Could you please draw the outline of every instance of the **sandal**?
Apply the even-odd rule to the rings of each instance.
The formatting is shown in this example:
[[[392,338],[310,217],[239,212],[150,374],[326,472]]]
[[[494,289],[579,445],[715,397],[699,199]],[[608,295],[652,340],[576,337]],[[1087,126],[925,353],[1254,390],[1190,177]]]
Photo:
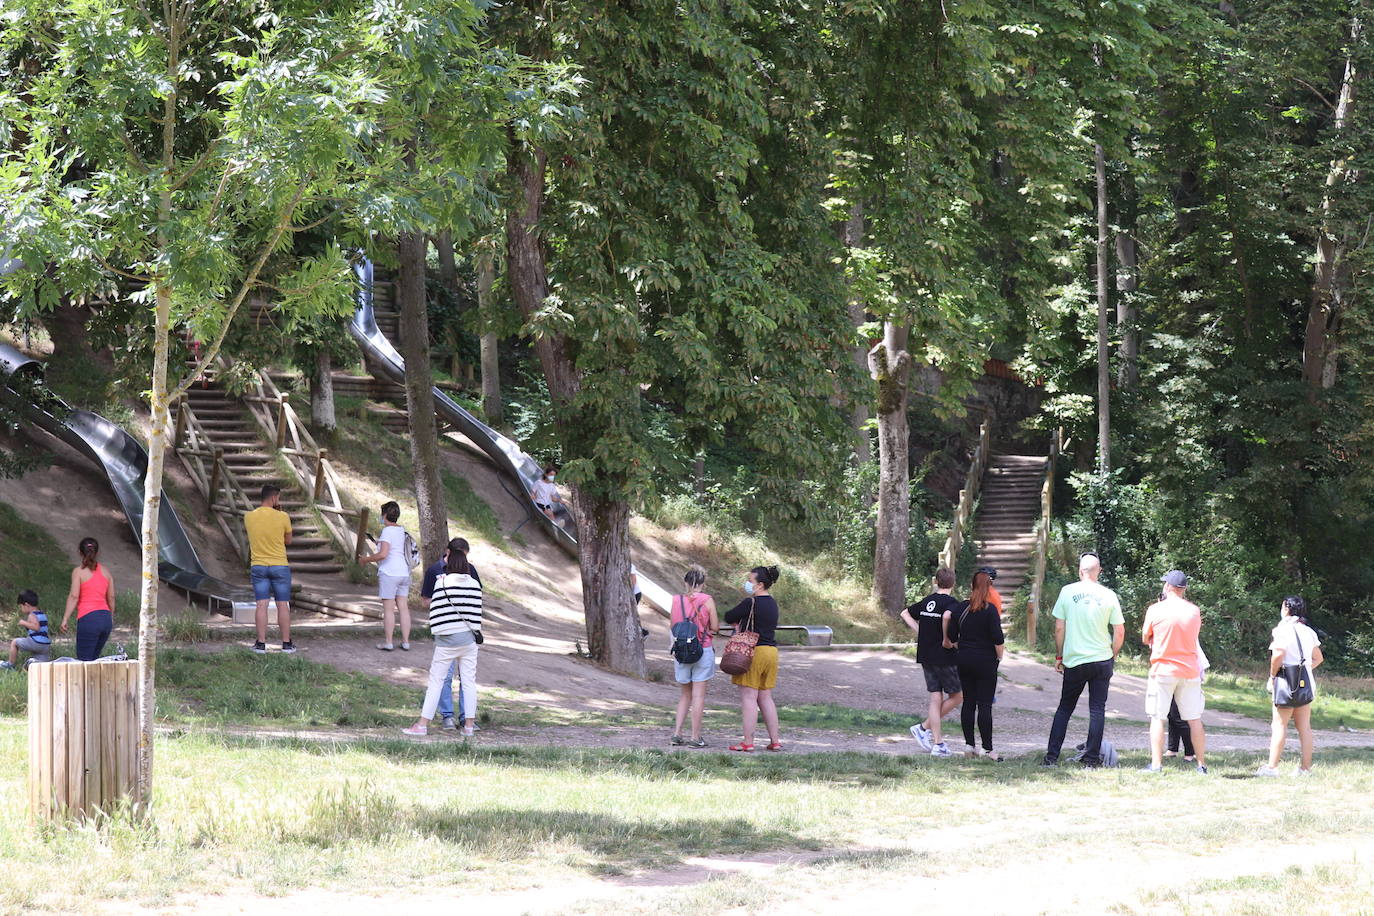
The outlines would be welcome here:
[[[773,742],[766,746],[768,751],[778,752],[783,750],[783,746],[778,742]]]
[[[752,744],[745,744],[741,743],[739,744],[730,746],[728,749],[732,751],[749,753],[755,751],[755,746]]]

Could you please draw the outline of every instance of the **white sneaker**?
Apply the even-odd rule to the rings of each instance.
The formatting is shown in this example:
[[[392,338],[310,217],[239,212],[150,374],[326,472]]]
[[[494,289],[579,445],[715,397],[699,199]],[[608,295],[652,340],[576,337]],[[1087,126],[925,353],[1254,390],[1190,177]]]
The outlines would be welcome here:
[[[1294,775],[1298,777],[1311,777],[1312,773],[1311,769],[1305,769],[1300,766],[1295,771]]]
[[[910,727],[909,731],[925,751],[930,751],[932,748],[932,732],[918,723]]]
[[[1262,765],[1255,771],[1255,776],[1260,777],[1276,777],[1280,774],[1277,768],[1266,765]]]
[[[379,644],[375,647],[379,650],[389,652],[394,650],[394,645],[390,643],[385,643],[383,644]]]
[[[930,756],[938,758],[947,758],[952,756],[952,753],[944,741],[931,747]]]

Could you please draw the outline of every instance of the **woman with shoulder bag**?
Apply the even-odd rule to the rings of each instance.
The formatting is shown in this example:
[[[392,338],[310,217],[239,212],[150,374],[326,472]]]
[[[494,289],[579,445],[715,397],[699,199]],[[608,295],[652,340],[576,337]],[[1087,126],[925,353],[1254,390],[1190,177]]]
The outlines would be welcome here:
[[[456,658],[461,687],[463,735],[470,737],[474,734],[476,707],[476,689],[475,678],[478,648],[482,643],[482,586],[472,575],[465,551],[454,549],[451,543],[445,563],[445,572],[436,579],[430,602],[428,624],[435,641],[428,682],[420,716],[413,725],[402,730],[407,735],[422,736],[428,733],[428,726],[435,714],[444,682],[448,679],[451,665]]]
[[[726,662],[737,642],[753,644],[752,660],[747,670],[732,676],[733,683],[740,687],[741,714],[743,722],[743,741],[728,749],[740,752],[754,752],[754,734],[760,711],[770,740],[768,751],[781,751],[777,711],[772,696],[778,674],[778,652],[775,634],[779,616],[777,601],[768,592],[779,576],[778,568],[758,566],[751,570],[742,590],[749,596],[725,615],[724,622],[736,625],[736,634],[727,645],[722,661],[722,670],[727,670]]]
[[[700,566],[693,566],[683,575],[688,592],[673,597],[670,621],[673,633],[672,653],[675,661],[675,678],[681,689],[671,744],[700,748],[708,746],[701,733],[706,687],[715,672],[715,653],[712,643],[718,624],[714,599],[702,591],[707,574]],[[683,724],[689,709],[691,713],[691,738],[686,740],[682,735]],[[693,625],[680,628],[683,623]],[[684,660],[696,656],[695,661]]]
[[[1301,763],[1295,774],[1305,776],[1311,774],[1314,740],[1311,723],[1311,704],[1315,696],[1315,682],[1312,673],[1323,661],[1319,638],[1305,619],[1307,608],[1305,600],[1298,596],[1289,596],[1282,601],[1280,622],[1272,631],[1269,688],[1275,703],[1273,717],[1269,760],[1256,771],[1259,776],[1276,776],[1285,746],[1287,725],[1291,719],[1296,724],[1301,748]]]

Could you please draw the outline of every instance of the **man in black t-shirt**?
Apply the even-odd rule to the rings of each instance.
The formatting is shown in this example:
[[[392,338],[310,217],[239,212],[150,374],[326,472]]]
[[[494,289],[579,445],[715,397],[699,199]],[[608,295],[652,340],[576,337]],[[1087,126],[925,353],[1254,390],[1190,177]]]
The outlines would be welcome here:
[[[942,737],[942,719],[962,704],[962,691],[957,668],[957,649],[948,636],[949,622],[959,603],[951,594],[955,581],[953,571],[943,567],[936,572],[936,591],[903,611],[900,618],[917,633],[917,662],[921,666],[929,694],[928,713],[926,720],[911,727],[910,731],[923,748],[935,757],[950,757],[951,753]]]

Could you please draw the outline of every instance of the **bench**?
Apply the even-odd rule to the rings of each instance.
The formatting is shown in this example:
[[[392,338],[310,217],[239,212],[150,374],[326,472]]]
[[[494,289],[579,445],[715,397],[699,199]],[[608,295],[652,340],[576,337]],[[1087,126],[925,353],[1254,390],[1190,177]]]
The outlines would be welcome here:
[[[780,633],[785,632],[800,635],[802,640],[798,645],[809,646],[831,646],[833,637],[833,629],[828,626],[794,625],[778,625],[775,630]],[[729,625],[725,625],[720,628],[720,633],[724,635],[733,635],[734,627]]]

